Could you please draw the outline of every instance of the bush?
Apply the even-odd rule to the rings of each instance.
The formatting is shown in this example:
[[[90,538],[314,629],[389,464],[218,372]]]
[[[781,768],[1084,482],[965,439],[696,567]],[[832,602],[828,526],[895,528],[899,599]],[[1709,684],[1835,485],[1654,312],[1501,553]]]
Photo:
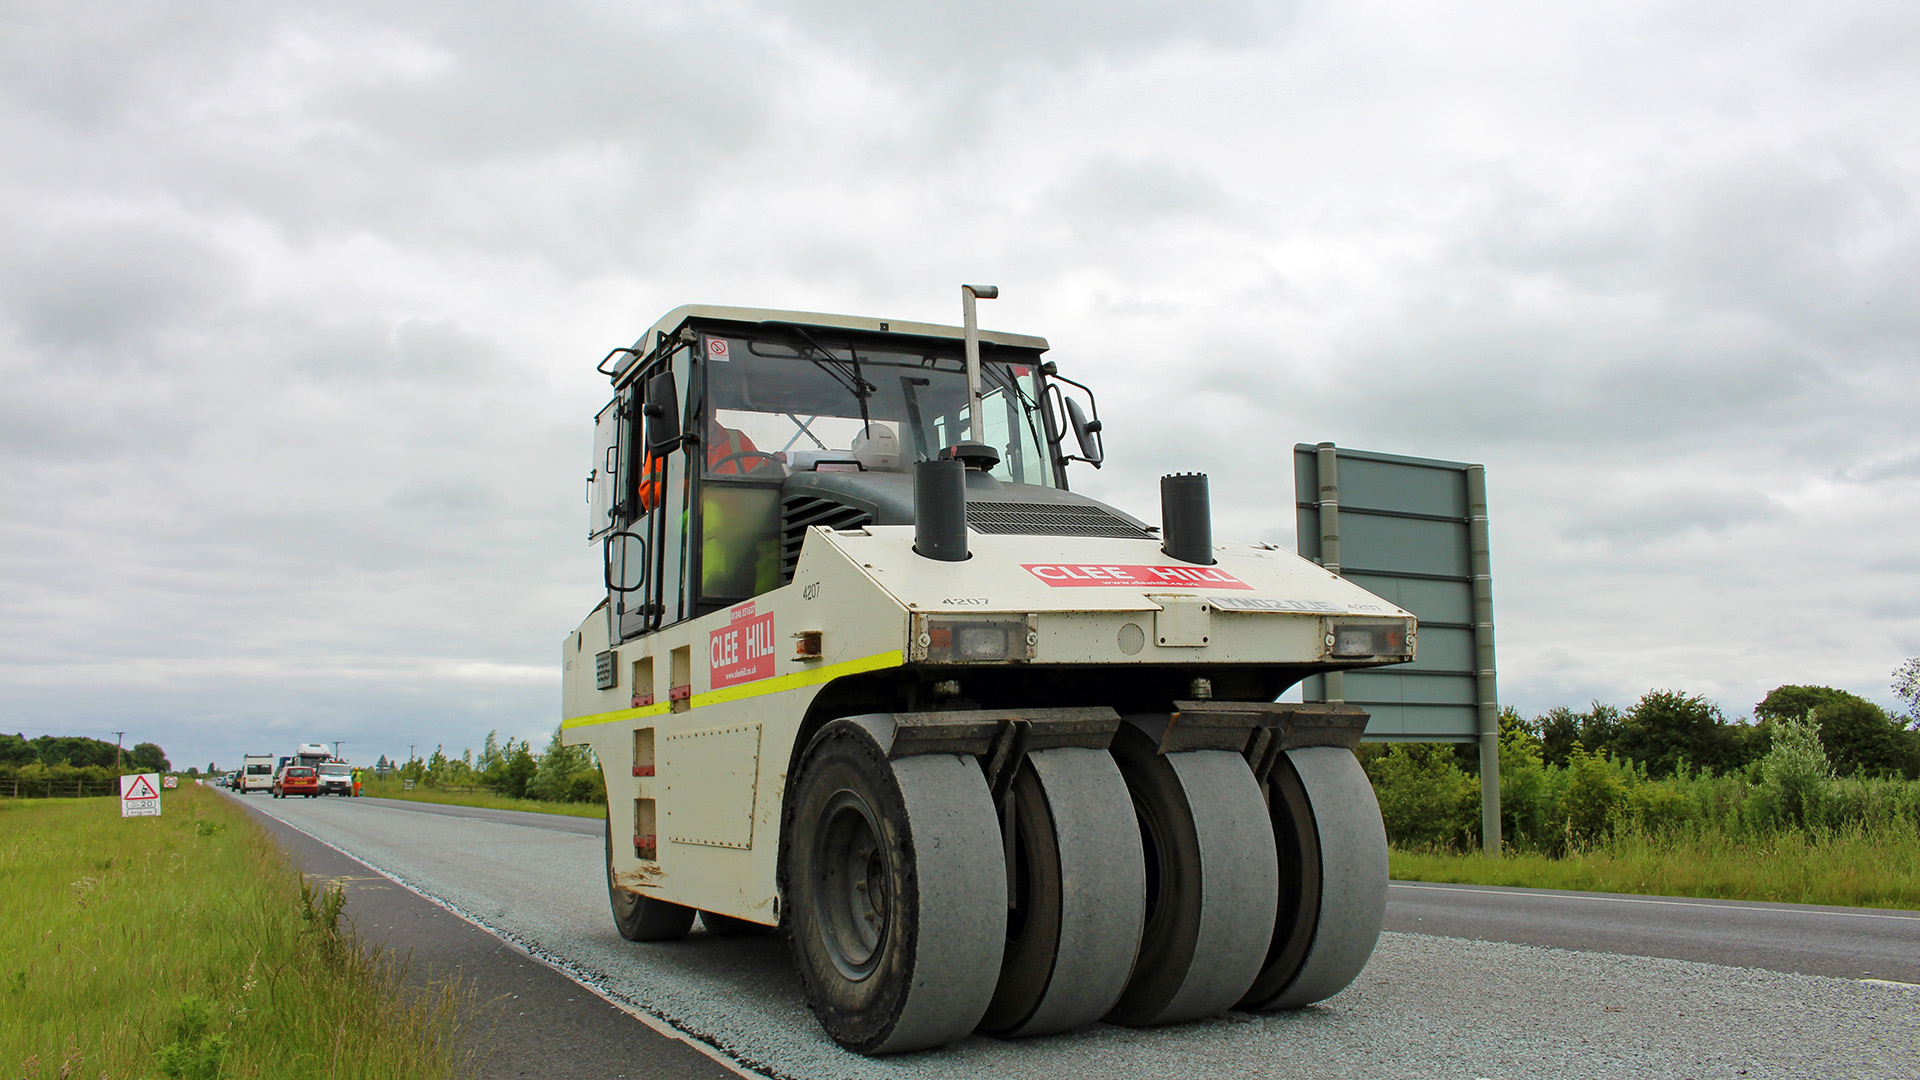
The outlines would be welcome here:
[[[1551,769],[1543,763],[1543,744],[1523,727],[1503,725],[1500,741],[1500,778],[1502,833],[1505,844],[1520,847],[1552,846],[1561,830],[1556,820],[1557,781],[1562,770]]]
[[[1774,725],[1772,748],[1760,764],[1760,783],[1755,795],[1761,818],[1769,824],[1805,829],[1826,824],[1825,803],[1833,772],[1815,726],[1809,720],[1781,720]]]
[[[1566,836],[1572,844],[1592,844],[1607,837],[1621,818],[1627,806],[1627,783],[1621,774],[1626,770],[1609,755],[1597,755],[1577,747],[1569,764],[1567,786],[1563,800]]]
[[[1366,767],[1376,791],[1389,841],[1405,845],[1452,846],[1477,843],[1479,806],[1478,783],[1455,765],[1451,747],[1443,744],[1395,743],[1382,752],[1370,754]]]

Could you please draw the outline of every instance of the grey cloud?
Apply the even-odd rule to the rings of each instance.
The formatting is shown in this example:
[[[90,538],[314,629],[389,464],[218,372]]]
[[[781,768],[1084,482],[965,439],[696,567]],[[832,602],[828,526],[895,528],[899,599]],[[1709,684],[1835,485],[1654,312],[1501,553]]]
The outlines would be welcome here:
[[[1715,534],[1784,517],[1784,509],[1761,492],[1704,488],[1651,490],[1641,497],[1609,499],[1590,506],[1567,525],[1567,534],[1574,539],[1595,539],[1631,547],[1641,547],[1696,532]]]
[[[1780,332],[1802,347],[1833,348],[1848,342],[1910,340],[1920,325],[1920,306],[1908,284],[1920,269],[1920,216],[1913,198],[1914,171],[1880,146],[1833,137],[1810,140],[1788,152],[1753,153],[1675,175],[1670,168],[1646,167],[1646,184],[1605,197],[1579,201],[1517,184],[1498,196],[1470,255],[1560,283],[1588,296],[1660,303],[1681,318],[1700,313],[1733,313],[1758,329]]]
[[[1199,6],[1164,5],[1147,0],[1040,0],[988,0],[979,4],[949,0],[917,5],[880,4],[871,0],[814,0],[778,7],[819,48],[839,48],[850,42],[860,42],[880,65],[903,71],[929,71],[937,75],[968,68],[991,72],[1022,62],[1063,69],[1087,61],[1132,56],[1190,42],[1221,49],[1250,49],[1271,43],[1295,18],[1293,4],[1244,0]]]
[[[55,348],[66,360],[109,370],[140,362],[146,351],[143,338],[199,317],[231,296],[243,280],[232,258],[198,235],[142,220],[31,229],[0,255],[0,271],[5,283],[0,309],[18,328],[26,344]]]
[[[1233,213],[1238,209],[1211,176],[1169,156],[1126,156],[1105,153],[1085,163],[1078,172],[1040,197],[1045,212],[1071,220],[1080,232],[1100,234],[1112,242],[1124,242],[1124,238],[1147,227],[1181,221],[1203,221],[1207,216]]]
[[[1842,471],[1843,478],[1854,482],[1872,485],[1881,483],[1920,480],[1920,449],[1909,449],[1889,455],[1873,454],[1865,460],[1849,466]]]

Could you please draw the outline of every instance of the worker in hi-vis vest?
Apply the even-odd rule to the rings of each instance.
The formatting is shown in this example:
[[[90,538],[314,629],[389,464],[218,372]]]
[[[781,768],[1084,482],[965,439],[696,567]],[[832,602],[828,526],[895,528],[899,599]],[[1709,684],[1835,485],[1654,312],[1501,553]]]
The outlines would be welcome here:
[[[740,431],[726,427],[709,417],[706,436],[708,473],[718,475],[746,475],[779,460],[772,455],[760,452],[748,436]],[[642,513],[649,512],[658,506],[663,498],[666,475],[666,459],[648,450],[643,459],[638,484],[638,502]]]

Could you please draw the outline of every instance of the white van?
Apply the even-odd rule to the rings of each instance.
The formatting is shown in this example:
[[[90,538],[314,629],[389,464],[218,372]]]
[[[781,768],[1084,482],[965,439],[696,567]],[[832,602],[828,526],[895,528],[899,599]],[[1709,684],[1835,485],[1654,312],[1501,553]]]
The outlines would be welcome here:
[[[318,769],[322,795],[353,796],[352,781],[353,768],[349,763],[342,761],[331,761],[319,764]]]
[[[243,795],[258,791],[271,791],[274,771],[274,757],[270,754],[247,754],[244,758],[243,766],[236,780],[236,789]]]

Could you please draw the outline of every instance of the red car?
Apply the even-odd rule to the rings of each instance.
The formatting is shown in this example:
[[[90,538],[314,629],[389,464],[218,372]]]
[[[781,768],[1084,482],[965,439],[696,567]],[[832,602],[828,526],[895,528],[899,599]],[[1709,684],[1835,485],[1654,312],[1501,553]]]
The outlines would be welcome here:
[[[275,777],[271,792],[273,797],[281,798],[293,795],[316,796],[320,794],[320,785],[317,770],[310,766],[287,766]]]

